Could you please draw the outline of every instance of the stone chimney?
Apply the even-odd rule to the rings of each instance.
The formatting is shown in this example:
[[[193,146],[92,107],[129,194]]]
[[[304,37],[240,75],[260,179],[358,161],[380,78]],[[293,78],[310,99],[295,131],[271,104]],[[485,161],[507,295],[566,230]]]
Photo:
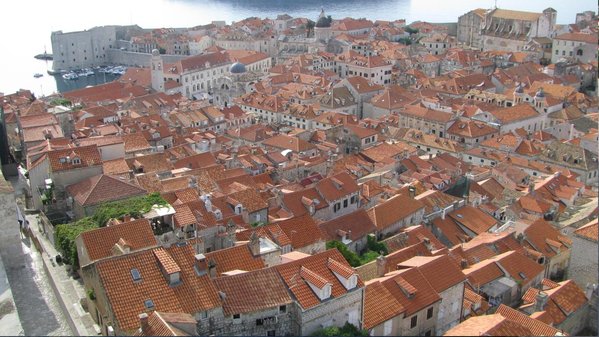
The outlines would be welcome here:
[[[380,255],[376,260],[376,267],[377,277],[381,277],[385,275],[386,267],[386,257],[382,255]]]
[[[259,256],[260,254],[260,242],[259,237],[254,230],[250,236],[248,245],[252,255],[255,256]]]
[[[140,326],[140,330],[141,328],[142,335],[147,335],[147,333],[149,329],[149,325],[148,321],[149,317],[147,313],[141,313],[140,315],[139,313]]]
[[[208,264],[206,260],[206,258],[204,254],[196,254],[194,257],[195,262],[194,263],[194,267],[198,276],[204,275],[208,273]]]
[[[538,311],[543,311],[548,299],[548,295],[542,291],[539,291],[539,292],[536,297],[535,307],[535,311],[540,312]]]
[[[216,262],[212,259],[208,261],[208,271],[209,275],[211,278],[215,278],[216,276]]]
[[[461,259],[460,265],[462,269],[466,269],[468,267],[468,263],[466,259]]]
[[[587,283],[585,291],[585,295],[587,299],[588,300],[590,301],[594,291],[595,291],[596,287],[596,284]]]

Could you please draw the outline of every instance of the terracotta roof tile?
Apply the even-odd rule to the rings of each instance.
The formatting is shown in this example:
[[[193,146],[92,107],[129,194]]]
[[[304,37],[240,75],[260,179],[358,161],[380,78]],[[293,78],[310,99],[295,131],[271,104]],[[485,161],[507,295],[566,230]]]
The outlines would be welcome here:
[[[93,261],[112,256],[112,247],[122,239],[126,241],[132,251],[139,250],[148,247],[156,246],[158,244],[154,236],[152,229],[148,220],[144,219],[140,219],[124,223],[96,229],[84,232],[80,236],[90,261]]]
[[[364,303],[364,329],[370,329],[390,319],[399,315],[404,312],[404,308],[386,288],[378,281],[374,281],[366,285]]]
[[[89,178],[75,184],[67,186],[66,190],[80,206],[89,206],[111,201],[124,199],[135,196],[145,195],[147,192],[142,188],[138,186],[117,178],[103,174]]]
[[[574,231],[575,235],[580,237],[585,238],[594,242],[598,242],[598,220],[596,219],[581,227]]]
[[[422,274],[437,293],[440,293],[466,280],[464,273],[460,270],[459,266],[454,263],[448,255],[442,255],[433,257],[423,256],[414,257],[401,263],[398,265],[418,268]]]
[[[216,275],[219,276],[223,273],[235,270],[239,270],[250,271],[264,268],[265,266],[263,261],[258,255],[257,257],[253,256],[247,243],[241,245],[232,247],[211,252],[205,253],[206,259],[208,261],[214,261],[216,270]]]
[[[89,145],[91,146],[86,146],[54,150],[48,152],[48,156],[50,161],[50,166],[53,172],[61,171],[79,168],[97,166],[102,165],[102,161],[101,156],[96,145]]]
[[[445,333],[444,336],[529,336],[534,335],[529,329],[514,321],[508,319],[498,314],[494,314],[490,315],[471,317],[452,328]]]
[[[434,303],[442,299],[417,268],[409,268],[395,272],[391,276],[387,276],[381,279],[381,282],[387,289],[405,309],[405,316],[409,316],[432,305]]]
[[[224,293],[223,300],[223,309],[226,316],[243,313],[249,313],[257,311],[264,310],[283,305],[290,305],[292,301],[285,284],[274,269],[268,268],[234,275],[217,278],[214,282],[218,290]]]
[[[312,290],[304,279],[304,276],[313,274],[317,275],[319,280],[317,283],[322,284],[323,281],[332,285],[331,297],[336,298],[348,292],[348,291],[327,266],[329,257],[333,259],[349,268],[351,268],[339,251],[335,249],[331,249],[324,252],[280,265],[274,267],[283,279],[289,289],[296,299],[303,310],[307,310],[320,304],[321,300]],[[362,288],[364,284],[358,276],[357,288]]]
[[[553,327],[538,320],[534,319],[527,315],[519,311],[507,306],[501,303],[495,312],[508,319],[519,323],[529,329],[532,333],[532,335],[541,336],[554,336],[561,331]]]
[[[421,201],[413,199],[406,195],[396,195],[367,211],[378,230],[382,230],[403,219],[414,214],[425,207]]]
[[[104,288],[110,305],[115,316],[115,320],[119,328],[126,331],[130,331],[139,327],[139,314],[148,310],[144,304],[145,300],[152,300],[154,306],[153,310],[169,312],[182,312],[191,314],[216,308],[220,306],[220,301],[215,287],[208,275],[197,276],[193,266],[195,262],[193,248],[189,245],[174,245],[166,250],[181,269],[181,283],[176,286],[170,286],[162,272],[152,250],[145,250],[100,261],[96,264],[100,281]],[[131,271],[133,269],[137,269],[141,277],[141,281],[133,281]]]
[[[358,240],[369,234],[374,232],[376,228],[364,209],[359,209],[359,210],[337,218],[321,223],[318,226],[328,240],[340,240],[339,231],[342,231],[348,235],[349,239],[353,241]]]

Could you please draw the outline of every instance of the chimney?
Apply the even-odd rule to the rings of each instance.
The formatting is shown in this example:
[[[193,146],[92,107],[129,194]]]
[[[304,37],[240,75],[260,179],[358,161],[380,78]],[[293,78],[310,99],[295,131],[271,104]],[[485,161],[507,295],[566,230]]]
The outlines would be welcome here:
[[[195,261],[194,265],[196,272],[197,275],[200,276],[207,274],[208,270],[208,265],[206,261],[206,258],[204,254],[196,254],[194,257]]]
[[[148,329],[149,331],[148,314],[146,313],[141,313],[140,315],[139,313],[140,326],[140,330],[141,328],[142,335],[147,335]]]
[[[548,299],[548,295],[542,291],[539,291],[539,292],[536,297],[535,307],[535,311],[538,312],[543,311]]]
[[[208,261],[208,271],[209,275],[211,278],[215,278],[216,276],[216,265],[215,261],[211,259],[211,260]]]
[[[259,237],[254,230],[250,236],[248,245],[252,255],[255,256],[259,256],[260,254],[260,242]]]
[[[376,267],[377,277],[381,277],[385,275],[386,267],[386,257],[382,255],[380,255],[376,260]]]
[[[585,291],[585,296],[590,302],[593,292],[594,292],[596,288],[596,284],[587,283]]]
[[[409,196],[413,199],[415,197],[416,193],[416,187],[414,186],[409,186],[408,191],[409,189]]]
[[[428,237],[424,237],[423,241],[427,250],[432,251],[433,249],[433,247],[431,243],[429,238]]]
[[[461,261],[460,265],[462,269],[464,269],[468,267],[468,263],[466,259],[461,259]]]

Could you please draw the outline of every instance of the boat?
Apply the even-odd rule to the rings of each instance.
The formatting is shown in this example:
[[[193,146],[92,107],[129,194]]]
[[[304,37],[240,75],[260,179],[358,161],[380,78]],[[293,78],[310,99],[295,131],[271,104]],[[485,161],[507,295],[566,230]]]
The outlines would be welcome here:
[[[68,80],[74,80],[78,78],[80,76],[77,73],[73,72],[68,72],[70,73],[63,74],[62,77],[63,79]]]
[[[38,54],[33,57],[39,60],[53,60],[53,55],[45,52],[42,54]]]
[[[43,74],[39,73],[37,73],[33,75],[35,78],[39,78],[43,76]]]

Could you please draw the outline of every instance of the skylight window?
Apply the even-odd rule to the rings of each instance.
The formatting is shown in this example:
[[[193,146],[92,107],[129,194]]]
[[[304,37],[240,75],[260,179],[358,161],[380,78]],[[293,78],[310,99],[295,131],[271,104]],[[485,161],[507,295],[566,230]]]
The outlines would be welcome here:
[[[131,273],[133,281],[136,282],[141,281],[141,275],[138,269],[134,268],[132,270],[131,268]]]
[[[154,309],[154,302],[150,299],[148,299],[144,301],[144,304],[147,309]]]
[[[519,272],[518,274],[522,279],[526,279],[526,275],[522,272]]]

